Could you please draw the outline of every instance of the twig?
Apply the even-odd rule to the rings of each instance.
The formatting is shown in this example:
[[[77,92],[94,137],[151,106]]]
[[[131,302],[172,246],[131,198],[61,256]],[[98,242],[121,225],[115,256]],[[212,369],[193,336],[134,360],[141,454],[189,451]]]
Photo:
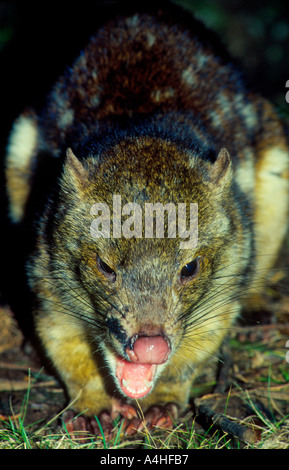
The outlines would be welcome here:
[[[218,374],[217,383],[214,389],[214,393],[224,393],[227,387],[228,378],[230,370],[232,363],[231,354],[231,350],[228,341],[225,341],[222,347],[222,361],[219,366]]]
[[[212,424],[218,427],[223,431],[236,437],[242,441],[248,443],[252,443],[257,441],[257,437],[253,430],[247,428],[239,424],[234,423],[225,416],[219,413],[214,412],[211,408],[206,405],[200,405],[198,408],[198,414],[203,417],[212,421]]]
[[[34,373],[38,373],[39,372],[39,368],[32,367],[27,365],[18,364],[14,364],[6,362],[0,361],[0,368],[2,369],[27,371],[28,369],[32,372]]]
[[[0,390],[1,392],[6,391],[17,391],[26,390],[31,387],[35,387],[39,388],[46,387],[54,386],[54,388],[56,384],[54,380],[49,381],[45,381],[37,383],[32,383],[32,384],[27,381],[19,381],[4,379],[0,379]]]

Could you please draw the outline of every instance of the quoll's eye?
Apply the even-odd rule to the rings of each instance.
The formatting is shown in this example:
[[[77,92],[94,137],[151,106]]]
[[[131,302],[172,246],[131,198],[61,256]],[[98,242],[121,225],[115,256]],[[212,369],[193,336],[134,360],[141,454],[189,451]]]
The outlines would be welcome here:
[[[98,258],[98,269],[112,282],[114,282],[116,279],[116,274],[113,269],[109,266],[99,257]]]
[[[180,273],[180,279],[181,283],[185,283],[191,280],[198,274],[200,266],[200,257],[197,257],[192,261],[185,265],[182,269]]]

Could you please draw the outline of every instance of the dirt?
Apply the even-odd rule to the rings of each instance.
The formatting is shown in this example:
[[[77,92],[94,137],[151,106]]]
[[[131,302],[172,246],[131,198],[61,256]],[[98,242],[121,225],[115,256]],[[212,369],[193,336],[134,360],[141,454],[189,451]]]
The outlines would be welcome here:
[[[48,421],[60,411],[65,402],[65,398],[64,391],[55,378],[47,374],[46,370],[42,365],[37,353],[30,343],[26,341],[17,324],[10,309],[7,306],[0,308],[0,326],[1,330],[0,347],[0,419],[7,421],[11,418],[16,421],[19,417],[24,418],[26,426],[37,422],[36,427],[43,424]],[[57,428],[60,423],[56,423]],[[27,394],[29,390],[29,397]]]

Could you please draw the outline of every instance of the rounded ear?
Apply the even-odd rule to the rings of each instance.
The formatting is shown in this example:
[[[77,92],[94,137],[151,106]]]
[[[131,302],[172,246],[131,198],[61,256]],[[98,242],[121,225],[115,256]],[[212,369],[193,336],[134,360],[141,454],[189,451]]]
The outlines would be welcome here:
[[[88,170],[84,166],[80,160],[76,157],[71,148],[67,148],[66,157],[64,168],[64,177],[68,183],[72,183],[78,190],[84,187],[88,181]]]
[[[219,153],[216,160],[212,166],[209,171],[209,177],[210,183],[220,186],[224,186],[230,183],[232,178],[232,165],[230,155],[226,148],[222,148]]]

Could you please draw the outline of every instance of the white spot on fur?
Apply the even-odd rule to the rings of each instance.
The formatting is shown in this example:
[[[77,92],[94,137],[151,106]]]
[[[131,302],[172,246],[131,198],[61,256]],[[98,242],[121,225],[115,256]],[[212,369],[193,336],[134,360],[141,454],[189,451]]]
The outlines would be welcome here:
[[[223,126],[224,126],[224,118],[225,116],[226,120],[232,111],[232,103],[225,93],[221,92],[220,92],[214,104],[214,110],[211,111],[209,115],[211,120],[211,123],[214,127],[219,128]]]
[[[253,105],[249,103],[247,104],[243,104],[241,108],[240,107],[240,112],[245,121],[246,125],[249,129],[253,129],[257,124],[257,118],[255,110]]]
[[[211,124],[215,127],[221,127],[222,125],[222,121],[219,114],[215,111],[211,111],[209,114],[211,120]]]
[[[61,114],[58,120],[58,127],[61,129],[65,129],[73,123],[74,117],[74,112],[73,110],[68,108],[66,111]]]
[[[96,70],[94,69],[91,74],[92,78],[95,82],[98,80],[98,75]]]
[[[166,100],[173,97],[175,93],[174,89],[170,87],[169,88],[161,89],[159,89],[152,91],[151,96],[152,101],[156,102],[156,103],[165,101]]]
[[[225,93],[221,92],[218,96],[216,103],[216,110],[210,111],[210,117],[212,125],[216,127],[220,127],[224,125],[223,121],[223,117],[227,117],[230,113],[234,112],[234,108],[236,108],[238,113],[244,120],[247,128],[252,129],[257,125],[257,118],[256,113],[254,107],[251,103],[244,103],[244,95],[237,95],[232,102]]]
[[[243,155],[240,159],[238,164],[235,169],[235,178],[240,188],[248,197],[252,199],[254,195],[255,176],[254,163],[254,156],[250,149],[244,149]]]
[[[222,113],[228,115],[228,113],[230,113],[232,109],[232,104],[228,97],[227,97],[225,93],[221,92],[222,93],[219,93],[217,100],[217,105]]]
[[[100,99],[99,95],[95,95],[91,98],[90,103],[91,107],[96,108],[98,107],[100,103]]]
[[[32,160],[35,155],[37,146],[38,138],[37,121],[31,116],[21,115],[15,122],[12,129],[9,140],[6,157],[6,173],[8,193],[10,201],[10,216],[12,221],[17,223],[21,220],[24,211],[24,207],[28,197],[29,191],[29,180],[32,169]]]
[[[197,64],[197,71],[198,71],[206,67],[208,59],[211,56],[207,55],[203,55],[205,54],[199,52],[195,55],[194,59]]]
[[[197,79],[194,71],[192,66],[187,67],[182,73],[182,80],[186,82],[187,85],[192,86],[196,85],[197,83]]]
[[[36,148],[38,131],[37,130],[37,124],[33,118],[22,115],[14,122],[7,149],[6,164],[11,167],[11,166],[19,168],[26,167],[29,165],[35,149]]]
[[[133,16],[126,19],[126,22],[129,27],[136,27],[138,25],[139,21],[139,17],[137,14]]]
[[[266,175],[271,178],[273,177],[278,178],[281,183],[280,176],[282,179],[282,174],[287,175],[289,165],[288,152],[283,150],[282,148],[273,148],[268,150],[264,153],[264,157],[262,159],[262,163],[261,161],[259,167],[261,170],[258,177],[262,176],[262,177]],[[284,178],[283,184],[287,187],[288,183],[287,178]]]
[[[154,35],[149,32],[148,31],[146,35],[147,39],[147,45],[148,47],[152,47],[155,44],[156,38]]]
[[[257,164],[256,185],[256,190],[255,195],[256,199],[255,228],[256,232],[257,266],[260,272],[265,273],[271,266],[275,256],[278,252],[288,228],[289,190],[289,182],[288,178],[289,168],[289,162],[288,149],[278,147],[274,147],[263,152],[260,156]]]
[[[207,63],[208,57],[201,53],[197,53],[194,57],[194,66],[190,65],[183,71],[182,75],[182,79],[187,85],[192,86],[196,86],[198,83],[198,73],[205,67]]]

